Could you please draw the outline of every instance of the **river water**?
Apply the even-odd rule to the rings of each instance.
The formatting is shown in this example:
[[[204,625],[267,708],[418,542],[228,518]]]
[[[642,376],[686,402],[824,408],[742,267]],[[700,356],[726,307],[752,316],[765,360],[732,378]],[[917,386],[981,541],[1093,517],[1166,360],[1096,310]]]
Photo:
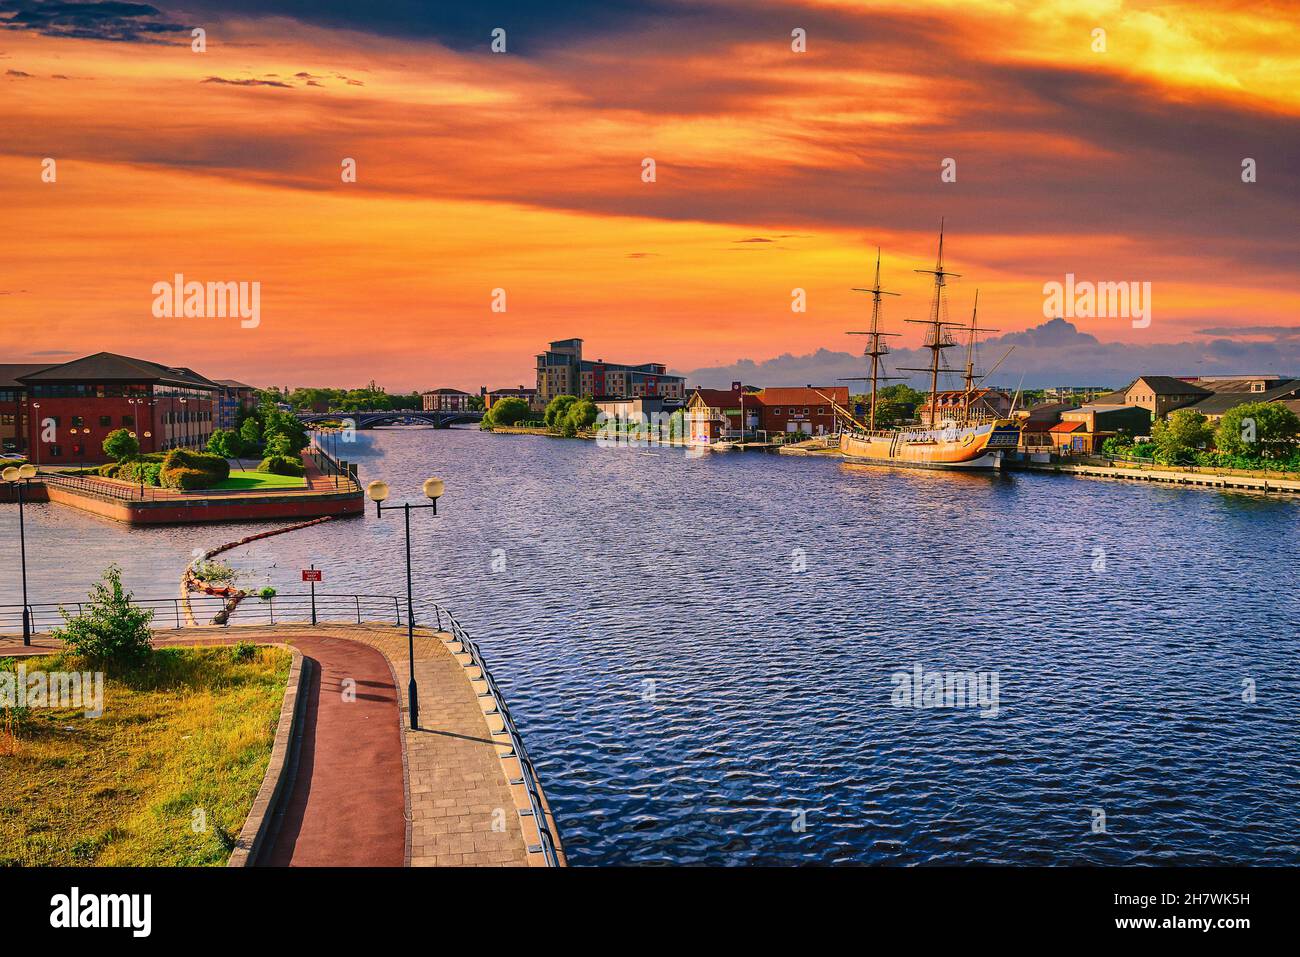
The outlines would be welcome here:
[[[820,459],[729,452],[694,458],[677,449],[602,449],[587,441],[396,428],[360,434],[353,452],[364,481],[384,477],[397,501],[418,499],[421,480],[436,473],[448,484],[437,515],[412,513],[417,595],[446,603],[480,641],[533,753],[573,864],[679,863],[1300,864],[1300,716],[1300,501],[1025,474],[984,476],[855,467]],[[115,559],[138,596],[172,597],[191,548],[219,544],[276,524],[133,530],[73,510],[41,505],[27,509],[32,602],[74,599]],[[226,554],[252,584],[300,593],[299,569],[314,561],[329,592],[400,594],[404,587],[400,515],[365,515],[275,537]],[[898,688],[919,667],[922,672],[978,672],[986,696],[981,707],[906,707]],[[16,511],[2,507],[0,531],[7,553],[0,602],[18,602]]]

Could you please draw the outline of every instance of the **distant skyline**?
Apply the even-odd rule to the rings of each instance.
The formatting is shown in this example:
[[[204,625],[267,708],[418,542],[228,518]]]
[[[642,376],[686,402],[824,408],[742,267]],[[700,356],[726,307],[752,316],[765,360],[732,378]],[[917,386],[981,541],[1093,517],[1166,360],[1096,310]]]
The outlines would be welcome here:
[[[978,288],[982,321],[1004,333],[1057,337],[1023,341],[998,375],[1031,385],[1123,380],[1140,360],[1151,373],[1300,372],[1300,229],[1300,9],[1286,2],[1107,2],[1089,5],[1022,0],[803,0],[487,3],[463,11],[410,2],[358,6],[335,0],[191,0],[183,5],[0,2],[0,361],[57,361],[107,349],[260,384],[360,386],[372,378],[393,391],[532,385],[534,356],[551,340],[577,335],[610,361],[658,361],[715,386],[754,368],[776,385],[862,371],[860,343],[842,334],[865,325],[875,248],[882,247],[887,323],[901,350],[919,346],[920,331],[901,320],[925,315],[938,221],[946,217],[952,316],[966,316]],[[1070,274],[1090,282],[1151,282],[1152,323],[1140,329],[1124,317],[1048,323],[1042,286]],[[152,286],[178,273],[200,281],[261,283],[261,318],[255,329],[224,318],[154,319]],[[807,312],[790,311],[792,289],[806,290]],[[490,52],[495,27],[505,29],[507,53]],[[806,53],[791,50],[793,29],[806,31]],[[192,51],[192,28],[205,30],[206,52]],[[342,182],[343,160],[356,160],[356,182]],[[656,182],[642,182],[644,158],[655,159]],[[496,289],[505,290],[507,312],[490,311]],[[1258,181],[1242,182],[1243,160],[1254,161]],[[955,160],[956,182],[941,181],[944,160]],[[46,158],[57,164],[55,182],[42,181]]]

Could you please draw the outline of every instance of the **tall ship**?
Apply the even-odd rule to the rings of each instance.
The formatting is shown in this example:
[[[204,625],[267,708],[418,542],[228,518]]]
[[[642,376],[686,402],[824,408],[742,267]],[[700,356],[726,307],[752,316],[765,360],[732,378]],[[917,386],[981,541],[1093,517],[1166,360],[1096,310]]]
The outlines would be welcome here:
[[[997,330],[978,327],[978,291],[969,325],[947,320],[946,279],[957,274],[946,271],[943,264],[943,228],[941,223],[937,261],[933,270],[915,270],[934,276],[934,289],[928,319],[905,320],[926,326],[924,347],[931,351],[931,363],[925,367],[902,367],[897,371],[930,373],[929,403],[921,412],[921,423],[915,426],[884,430],[876,429],[878,382],[895,377],[882,374],[882,358],[890,352],[884,338],[897,335],[881,329],[881,298],[886,295],[897,295],[881,290],[879,249],[874,287],[854,290],[873,294],[872,322],[869,331],[850,333],[869,336],[865,355],[871,358],[871,376],[858,378],[871,381],[870,406],[866,424],[845,409],[836,407],[841,417],[851,424],[840,432],[840,451],[848,461],[893,466],[945,469],[999,469],[1004,453],[1019,446],[1020,426],[1016,420],[1004,417],[983,400],[987,390],[977,387],[980,381],[992,374],[1010,350],[984,375],[975,374],[977,336]],[[943,365],[943,351],[960,345],[953,333],[967,333],[963,390],[946,393],[939,392],[939,375],[958,372]]]

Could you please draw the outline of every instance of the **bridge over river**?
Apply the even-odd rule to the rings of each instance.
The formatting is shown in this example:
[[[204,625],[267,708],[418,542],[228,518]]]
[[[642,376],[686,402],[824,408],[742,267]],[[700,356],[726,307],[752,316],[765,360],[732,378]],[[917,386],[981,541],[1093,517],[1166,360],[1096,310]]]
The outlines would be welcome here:
[[[408,425],[423,425],[438,428],[447,428],[454,424],[465,422],[480,422],[484,413],[480,411],[434,411],[390,410],[386,411],[367,411],[348,413],[298,413],[298,419],[307,424],[326,422],[349,422],[357,429],[370,429],[379,426]]]

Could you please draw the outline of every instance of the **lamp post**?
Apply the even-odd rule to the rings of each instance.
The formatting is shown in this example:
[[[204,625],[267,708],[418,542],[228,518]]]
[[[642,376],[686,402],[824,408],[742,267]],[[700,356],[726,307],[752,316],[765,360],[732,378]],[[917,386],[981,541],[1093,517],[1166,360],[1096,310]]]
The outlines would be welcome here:
[[[14,486],[18,500],[20,520],[20,545],[23,610],[23,642],[26,647],[31,645],[31,626],[28,599],[25,554],[24,500],[23,491],[26,485],[37,473],[36,467],[28,463],[18,467],[7,467],[0,473],[0,477]]]
[[[408,703],[411,729],[419,728],[418,697],[414,666],[413,643],[414,631],[410,521],[410,509],[415,508],[432,508],[436,517],[437,499],[444,493],[445,487],[443,480],[431,476],[423,484],[423,493],[429,501],[425,504],[413,505],[406,503],[388,506],[389,510],[400,508],[404,511],[405,523],[406,561],[408,612],[408,656],[409,666]],[[382,515],[390,491],[387,483],[377,480],[368,484],[367,493],[376,504],[377,514]]]
[[[190,437],[189,418],[187,404],[187,398],[180,396],[179,401],[182,407],[181,415],[184,428],[184,440],[186,449],[190,447]]]
[[[34,443],[36,456],[35,463],[36,467],[39,468],[39,456],[41,439],[40,436],[41,427],[39,414],[40,404],[33,401],[32,408],[36,413],[34,417],[35,425],[36,442]]]

